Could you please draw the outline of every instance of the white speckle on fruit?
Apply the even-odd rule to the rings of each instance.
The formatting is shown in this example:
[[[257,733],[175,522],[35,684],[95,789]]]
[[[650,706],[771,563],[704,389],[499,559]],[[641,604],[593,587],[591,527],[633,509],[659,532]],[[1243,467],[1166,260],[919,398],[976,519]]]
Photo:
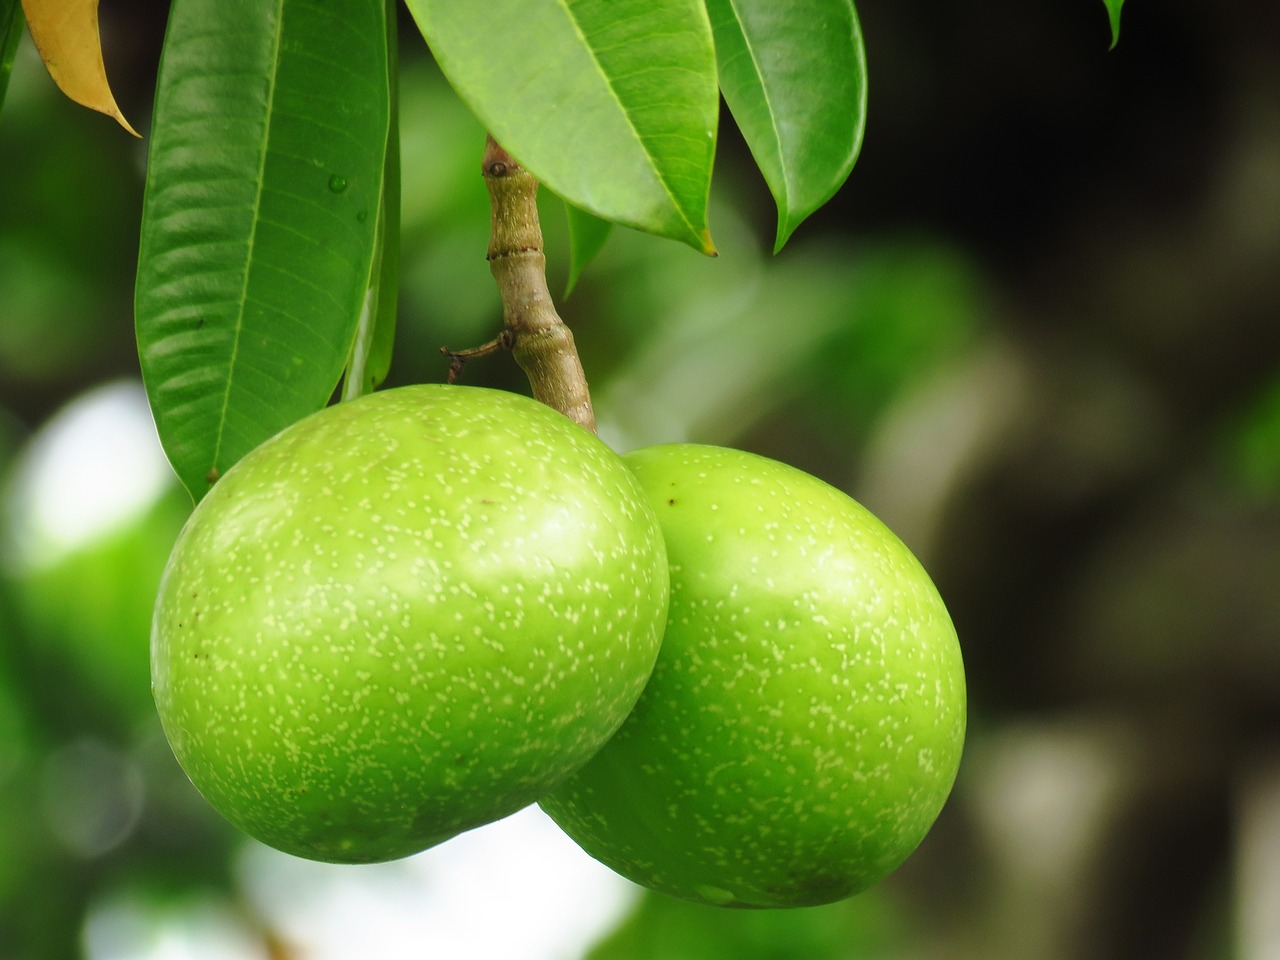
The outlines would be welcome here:
[[[621,464],[592,437],[531,401],[488,391],[435,387],[390,391],[337,407],[281,435],[224,476],[192,520],[172,561],[158,622],[188,624],[156,638],[157,701],[179,759],[202,791],[228,816],[266,841],[302,855],[336,859],[381,859],[402,855],[522,806],[596,750],[631,708],[649,672],[660,636],[668,578],[651,512]],[[223,509],[238,519],[202,525],[200,518]],[[280,512],[260,508],[267,499],[288,502]],[[209,550],[215,534],[227,549]],[[308,784],[305,803],[293,789]]]
[[[799,905],[837,899],[883,875],[919,841],[951,784],[963,729],[963,679],[942,684],[941,676],[959,674],[958,652],[945,612],[909,557],[900,561],[901,546],[852,501],[798,471],[732,451],[681,445],[640,451],[628,458],[660,507],[679,489],[682,511],[665,527],[671,564],[671,615],[660,661],[638,709],[596,759],[544,802],[555,817],[592,852],[628,876],[678,896],[708,900],[702,888],[732,892],[733,902],[751,905]],[[920,742],[933,742],[947,757],[924,774],[933,786],[894,794],[895,770],[918,756]],[[900,706],[920,686],[930,686],[933,710],[903,713]],[[640,820],[626,812],[664,795],[680,798]],[[617,782],[628,782],[621,807],[613,805]],[[616,775],[632,765],[637,783]],[[892,823],[890,835],[873,826]]]

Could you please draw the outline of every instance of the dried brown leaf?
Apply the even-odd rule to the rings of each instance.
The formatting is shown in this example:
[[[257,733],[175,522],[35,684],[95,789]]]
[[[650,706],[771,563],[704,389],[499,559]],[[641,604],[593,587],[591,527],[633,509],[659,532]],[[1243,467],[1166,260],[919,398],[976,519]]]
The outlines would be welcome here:
[[[22,5],[33,41],[51,77],[64,94],[79,104],[113,117],[131,134],[139,136],[121,113],[109,86],[101,50],[98,22],[98,0],[22,0]]]

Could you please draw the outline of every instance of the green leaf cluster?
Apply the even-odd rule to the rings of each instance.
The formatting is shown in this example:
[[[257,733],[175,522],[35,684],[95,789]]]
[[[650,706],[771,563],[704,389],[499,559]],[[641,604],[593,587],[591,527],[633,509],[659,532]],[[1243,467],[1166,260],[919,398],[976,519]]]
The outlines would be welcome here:
[[[141,364],[160,436],[182,482],[196,499],[250,448],[328,401],[345,371],[344,398],[374,389],[388,373],[395,328],[400,180],[396,115],[396,7],[392,0],[363,0],[339,6],[316,0],[178,0],[172,5],[153,118],[136,292],[136,327]],[[569,207],[570,287],[606,241],[612,224],[626,225],[713,253],[708,208],[722,91],[776,199],[779,211],[777,247],[837,190],[851,170],[862,138],[867,93],[862,39],[851,0],[809,0],[783,6],[759,0],[500,0],[485,5],[406,0],[446,79],[485,127]]]

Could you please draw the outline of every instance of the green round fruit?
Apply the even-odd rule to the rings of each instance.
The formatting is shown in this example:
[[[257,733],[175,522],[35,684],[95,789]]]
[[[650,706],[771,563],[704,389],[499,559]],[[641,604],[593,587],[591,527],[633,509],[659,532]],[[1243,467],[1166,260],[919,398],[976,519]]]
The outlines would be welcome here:
[[[583,768],[540,803],[588,853],[638,883],[679,898],[725,906],[786,907],[823,904],[852,895],[889,874],[918,846],[940,811],[957,774],[965,730],[965,689],[960,651],[952,623],[934,585],[908,549],[870,513],[836,489],[796,469],[753,455],[721,448],[681,444],[642,449],[626,457],[659,514],[672,573],[669,618],[657,667],[636,708],[614,738]]]
[[[557,413],[524,397],[491,390],[436,385],[399,388],[329,407],[271,438],[224,475],[196,509],[176,543],[159,590],[152,635],[152,679],[158,710],[174,752],[193,783],[222,814],[251,835],[288,853],[333,862],[370,862],[402,857],[515,811],[556,785],[601,747],[630,711],[654,667],[669,595],[665,551],[653,511],[625,464],[599,440]]]

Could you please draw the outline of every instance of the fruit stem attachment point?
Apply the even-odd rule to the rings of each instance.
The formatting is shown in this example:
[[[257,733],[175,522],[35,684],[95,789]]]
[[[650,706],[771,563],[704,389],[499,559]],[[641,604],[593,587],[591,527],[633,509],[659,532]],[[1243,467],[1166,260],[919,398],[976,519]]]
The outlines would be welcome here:
[[[512,346],[512,338],[510,332],[504,329],[497,337],[475,348],[458,351],[454,351],[442,346],[439,351],[450,360],[449,372],[447,378],[447,383],[452,384],[456,383],[460,376],[464,365],[468,360],[486,357],[502,350],[510,350]]]
[[[467,351],[441,351],[450,358],[450,383],[456,380],[466,360],[508,349],[528,378],[534,398],[560,412],[594,434],[596,425],[585,374],[570,330],[557,313],[546,283],[542,234],[536,201],[538,181],[489,135],[483,155],[482,170],[491,203],[491,237],[487,257],[503,303],[504,332],[486,345]]]

